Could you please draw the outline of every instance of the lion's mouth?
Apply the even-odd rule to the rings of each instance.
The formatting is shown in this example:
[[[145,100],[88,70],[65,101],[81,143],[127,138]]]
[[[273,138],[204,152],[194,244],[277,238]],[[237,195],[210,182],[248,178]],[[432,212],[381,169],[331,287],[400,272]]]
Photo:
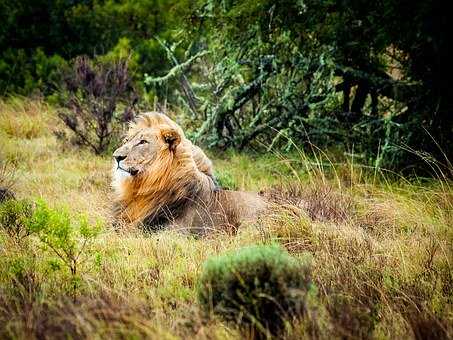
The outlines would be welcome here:
[[[120,170],[130,174],[132,176],[134,176],[138,174],[139,170],[138,170],[134,168],[125,169],[123,168],[118,164],[117,166],[117,170]]]

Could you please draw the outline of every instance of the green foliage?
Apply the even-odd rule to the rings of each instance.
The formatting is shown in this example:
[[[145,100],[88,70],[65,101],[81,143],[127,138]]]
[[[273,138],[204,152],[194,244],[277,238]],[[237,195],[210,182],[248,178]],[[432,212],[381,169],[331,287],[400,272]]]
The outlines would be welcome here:
[[[50,94],[60,80],[61,73],[67,66],[67,62],[58,54],[47,56],[40,47],[32,51],[30,57],[24,49],[15,49],[7,48],[0,57],[0,94],[3,95],[10,93],[28,94],[40,91],[45,94]]]
[[[68,61],[80,55],[96,56],[105,54],[109,55],[128,40],[139,63],[138,71],[141,76],[145,73],[164,74],[166,67],[172,67],[165,58],[165,54],[158,45],[149,40],[155,35],[171,36],[171,28],[182,20],[181,8],[185,8],[186,2],[145,0],[135,1],[127,0],[123,1],[67,0],[38,1],[22,0],[13,2],[1,0],[0,5],[0,14],[5,19],[0,30],[0,94],[15,92],[29,94],[37,90],[48,94],[54,89],[55,71],[59,70]],[[47,66],[52,68],[48,74],[42,73]]]
[[[451,110],[446,103],[450,95],[443,84],[446,78],[437,73],[434,79],[425,73],[427,69],[451,68],[443,53],[439,51],[439,59],[434,59],[431,51],[445,44],[445,30],[436,18],[444,16],[439,6],[429,7],[421,0],[410,6],[415,26],[398,25],[400,15],[407,16],[406,5],[393,0],[371,3],[364,1],[260,1],[226,2],[207,0],[195,11],[186,27],[189,43],[186,48],[186,62],[200,53],[209,52],[182,74],[193,82],[188,85],[179,79],[176,98],[169,96],[171,103],[180,107],[198,122],[198,130],[194,137],[210,146],[223,148],[268,147],[287,151],[296,147],[307,148],[340,145],[347,152],[352,151],[368,165],[397,169],[410,165],[426,167],[426,154],[430,153],[447,166],[453,150],[448,140],[453,131],[453,121],[446,117]],[[166,76],[157,78],[161,81],[175,77],[175,71],[181,72],[181,68],[174,68]],[[432,91],[431,83],[443,89]],[[426,46],[426,51],[420,51],[415,46]]]
[[[235,322],[241,327],[250,327],[262,336],[278,333],[284,327],[285,321],[303,312],[306,295],[311,286],[310,275],[310,268],[307,262],[303,262],[291,256],[277,246],[262,246],[252,246],[238,250],[237,252],[209,259],[205,264],[199,282],[198,292],[200,305],[209,313],[215,313],[229,321]]]
[[[90,226],[86,217],[81,216],[78,221],[74,222],[67,211],[50,209],[43,201],[38,201],[33,215],[29,220],[28,227],[30,231],[36,234],[43,243],[51,249],[66,266],[70,269],[72,274],[76,276],[78,261],[80,260],[84,250],[88,243],[92,241],[99,233],[101,229],[99,223],[94,226]]]
[[[70,272],[69,287],[74,300],[78,289],[82,281],[80,274],[80,268],[83,263],[93,256],[88,249],[90,245],[99,234],[101,230],[101,224],[98,223],[93,226],[89,223],[86,217],[82,216],[75,220],[70,216],[69,212],[62,209],[50,209],[45,202],[39,201],[33,206],[28,200],[8,200],[0,205],[0,226],[10,237],[21,240],[32,236],[38,239],[44,250],[48,250],[57,258],[49,262],[49,267],[54,271],[64,268]],[[17,264],[21,270],[23,261],[21,259]],[[12,269],[16,268],[12,265]]]
[[[29,222],[33,214],[33,207],[31,203],[27,200],[21,200],[9,199],[0,204],[0,228],[6,231],[8,235],[17,239],[20,239],[29,235],[30,231],[28,228],[29,226]]]
[[[227,190],[238,190],[238,186],[233,175],[229,172],[226,170],[222,171],[215,171],[215,177],[220,187]]]
[[[88,249],[88,248],[101,231],[101,224],[99,223],[93,226],[90,226],[86,217],[82,216],[74,223],[67,211],[50,209],[43,201],[37,203],[37,206],[29,225],[30,230],[36,234],[44,246],[49,249],[57,258],[63,267],[70,271],[69,288],[75,301],[78,289],[81,285],[83,281],[81,276],[80,269],[83,263],[94,256]],[[56,270],[60,269],[59,263],[55,260],[51,266]]]

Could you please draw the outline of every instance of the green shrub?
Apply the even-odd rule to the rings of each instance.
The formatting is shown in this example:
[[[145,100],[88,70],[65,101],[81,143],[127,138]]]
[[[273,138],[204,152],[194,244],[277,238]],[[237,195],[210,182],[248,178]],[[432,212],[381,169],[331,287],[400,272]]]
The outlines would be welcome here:
[[[51,266],[57,269],[62,269],[70,274],[68,283],[68,287],[74,299],[76,298],[77,290],[82,282],[81,269],[88,260],[95,260],[94,255],[91,251],[90,247],[95,239],[101,231],[101,226],[99,222],[92,226],[84,215],[77,218],[72,218],[68,211],[61,209],[53,209],[48,207],[44,201],[38,201],[33,204],[26,200],[8,200],[0,205],[0,228],[6,231],[9,236],[14,238],[20,240],[29,235],[39,241],[40,249],[54,255]]]
[[[0,52],[0,90],[3,95],[9,93],[15,93],[27,95],[35,92],[42,93],[46,95],[50,93],[54,87],[56,82],[60,80],[61,69],[67,67],[67,63],[58,53],[51,53],[48,56],[41,47],[33,49],[22,49],[8,48]]]
[[[28,227],[30,231],[37,234],[40,241],[54,253],[70,271],[75,281],[78,276],[78,268],[88,255],[86,249],[91,242],[97,237],[101,230],[100,222],[93,226],[90,225],[86,217],[81,216],[74,222],[68,212],[64,210],[58,210],[49,208],[44,202],[38,201],[33,215],[29,222]]]
[[[0,226],[9,236],[20,239],[28,235],[29,231],[27,227],[28,222],[33,214],[33,206],[29,201],[25,200],[19,200],[9,199],[0,204]]]
[[[310,266],[307,261],[301,261],[293,257],[276,245],[270,246],[261,245],[244,248],[235,253],[228,254],[210,259],[205,263],[198,287],[199,301],[205,312],[217,314],[226,320],[235,322],[244,330],[249,330],[260,337],[278,334],[284,327],[285,321],[303,313],[306,294],[311,289]]]

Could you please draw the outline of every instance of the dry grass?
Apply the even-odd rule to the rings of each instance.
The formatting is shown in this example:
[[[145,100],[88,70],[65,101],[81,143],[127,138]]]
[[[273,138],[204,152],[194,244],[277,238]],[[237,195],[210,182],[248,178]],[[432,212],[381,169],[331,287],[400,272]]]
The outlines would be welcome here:
[[[48,135],[52,132],[56,119],[52,108],[47,104],[41,100],[37,100],[19,97],[10,97],[6,99],[0,99],[0,130],[10,137],[25,139],[33,139],[39,137]]]
[[[13,189],[19,198],[43,199],[53,206],[67,206],[73,214],[84,212],[92,220],[104,220],[104,230],[87,251],[89,260],[82,262],[76,300],[67,290],[72,277],[65,269],[57,266],[51,252],[43,247],[33,237],[17,243],[0,230],[0,338],[143,338],[162,339],[187,338],[210,339],[234,339],[241,336],[233,325],[214,319],[206,319],[199,310],[196,301],[196,286],[202,263],[207,257],[250,244],[280,242],[296,257],[308,252],[313,258],[313,276],[318,293],[310,297],[307,312],[283,337],[290,339],[308,338],[445,339],[453,336],[452,277],[453,241],[453,193],[450,182],[433,180],[422,185],[401,180],[392,180],[352,164],[340,164],[329,168],[299,155],[293,159],[268,157],[251,160],[250,156],[234,154],[214,161],[218,171],[226,171],[239,189],[259,190],[278,203],[272,213],[254,225],[243,226],[235,236],[216,233],[202,239],[167,231],[149,235],[134,231],[114,232],[109,225],[110,193],[110,159],[71,149],[63,149],[51,132],[55,123],[52,109],[41,101],[11,99],[0,102],[0,159],[8,163],[3,173],[14,173]]]

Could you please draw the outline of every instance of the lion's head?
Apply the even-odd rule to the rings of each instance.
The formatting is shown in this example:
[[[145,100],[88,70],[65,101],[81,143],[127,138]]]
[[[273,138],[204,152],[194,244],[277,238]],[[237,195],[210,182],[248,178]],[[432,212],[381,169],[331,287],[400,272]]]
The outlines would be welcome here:
[[[116,167],[115,172],[120,174],[121,177],[125,177],[143,175],[152,165],[161,153],[170,153],[174,151],[184,137],[183,132],[176,125],[167,123],[164,115],[156,113],[151,113],[142,116],[137,122],[132,124],[122,146],[115,150],[113,156],[116,161]]]
[[[185,199],[191,198],[198,187],[202,186],[210,190],[215,187],[213,176],[212,164],[200,148],[193,145],[185,136],[181,128],[173,121],[165,115],[157,112],[144,113],[131,125],[123,144],[113,153],[114,161],[114,167],[113,186],[116,190],[120,218],[126,221],[135,223],[157,213],[165,207],[180,204]]]
[[[180,155],[187,153],[191,153],[194,161],[199,170],[212,178],[214,177],[212,163],[200,148],[192,144],[185,136],[183,131],[178,124],[177,124],[164,114],[156,112],[151,112],[142,114],[137,121],[131,124],[129,130],[122,146],[115,150],[113,154],[114,160],[114,185],[116,186],[123,181],[136,176],[144,176],[155,167],[157,163],[161,162],[165,159],[172,158],[176,152]]]

